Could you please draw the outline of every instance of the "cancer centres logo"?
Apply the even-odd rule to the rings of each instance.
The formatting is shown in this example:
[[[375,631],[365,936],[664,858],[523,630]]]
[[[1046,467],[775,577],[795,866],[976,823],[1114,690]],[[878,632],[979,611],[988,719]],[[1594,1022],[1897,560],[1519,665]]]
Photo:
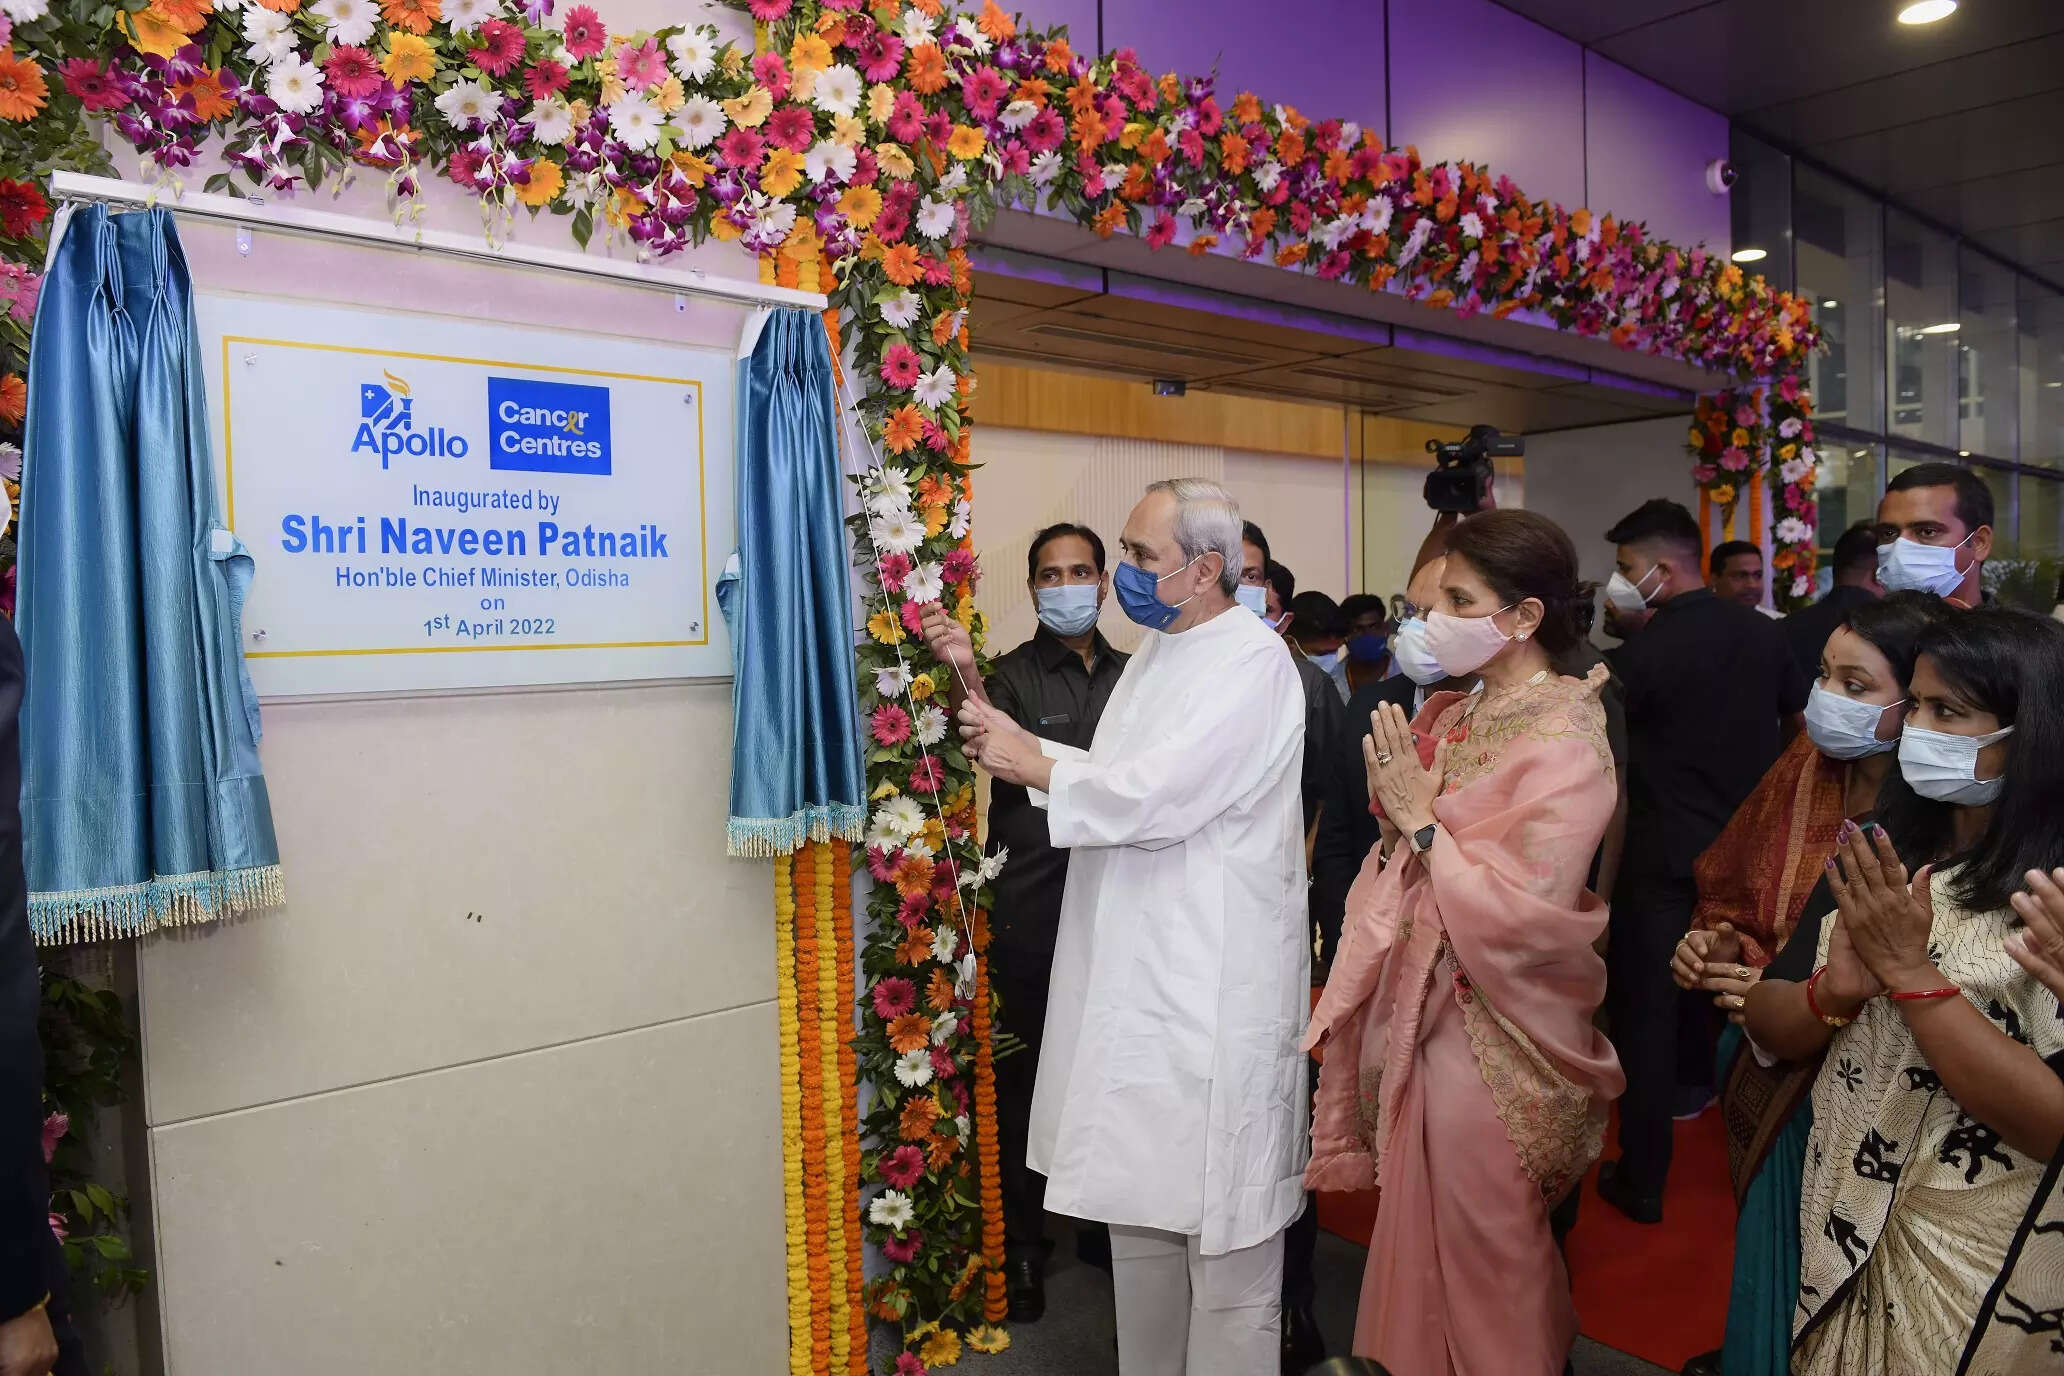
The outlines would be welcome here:
[[[495,470],[606,476],[612,473],[610,395],[606,387],[493,376],[487,377],[489,468]],[[417,428],[416,396],[408,381],[383,368],[382,381],[359,384],[359,418],[351,451],[378,454],[384,470],[398,457],[463,459],[472,448],[465,436],[439,425]]]
[[[465,438],[438,425],[419,430],[414,427],[414,397],[409,383],[390,371],[382,370],[383,382],[360,383],[360,418],[351,448],[354,454],[363,451],[379,454],[382,469],[389,468],[393,459],[405,455],[416,457],[463,458],[470,448]]]

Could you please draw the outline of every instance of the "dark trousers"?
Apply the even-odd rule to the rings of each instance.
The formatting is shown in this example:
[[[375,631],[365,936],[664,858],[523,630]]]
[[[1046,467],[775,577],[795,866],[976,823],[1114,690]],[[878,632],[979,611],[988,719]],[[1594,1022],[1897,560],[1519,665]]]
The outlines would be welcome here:
[[[1315,1255],[1319,1231],[1315,1194],[1307,1191],[1302,1212],[1285,1230],[1283,1276],[1281,1299],[1285,1308],[1308,1308],[1314,1304],[1316,1296]],[[1311,1114],[1311,1099],[1315,1092],[1319,1069],[1318,1064],[1308,1059],[1307,1093],[1303,1108],[1303,1123],[1308,1130]]]
[[[1704,1027],[1711,997],[1677,989],[1668,967],[1675,947],[1687,929],[1696,901],[1696,883],[1689,877],[1629,874],[1620,878],[1611,911],[1606,1005],[1612,1039],[1628,1083],[1619,1107],[1617,1179],[1633,1194],[1660,1196],[1666,1183],[1673,1149],[1673,1111],[1680,1066],[1686,1059],[1687,1020]],[[1706,1079],[1710,1079],[1711,1051],[1706,1052]]]
[[[1004,1218],[1007,1255],[1013,1258],[1030,1257],[1042,1270],[1054,1247],[1045,1225],[1045,1177],[1026,1165],[1029,1119],[1047,1007],[1052,952],[998,947],[991,955],[991,983],[1002,1000],[1001,1027],[1022,1042],[1021,1048],[995,1062],[999,1157],[999,1184]],[[1080,1222],[1076,1227],[1077,1252],[1091,1264],[1108,1265],[1108,1231],[1102,1223]]]

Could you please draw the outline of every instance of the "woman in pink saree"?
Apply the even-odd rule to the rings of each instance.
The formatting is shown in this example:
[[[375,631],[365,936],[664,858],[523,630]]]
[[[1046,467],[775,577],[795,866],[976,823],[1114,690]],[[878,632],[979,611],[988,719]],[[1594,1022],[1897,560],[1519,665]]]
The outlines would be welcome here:
[[[1565,1269],[1551,1234],[1550,1213],[1600,1153],[1607,1106],[1625,1084],[1611,1045],[1592,1025],[1607,977],[1593,946],[1605,929],[1606,907],[1585,888],[1590,863],[1617,801],[1599,694],[1604,666],[1582,680],[1555,675],[1549,659],[1578,639],[1577,607],[1588,600],[1569,539],[1552,521],[1525,511],[1494,511],[1466,519],[1453,532],[1427,641],[1450,674],[1480,676],[1475,691],[1433,696],[1413,723],[1386,705],[1364,747],[1386,843],[1368,862],[1350,894],[1343,944],[1306,1041],[1325,1048],[1307,1187],[1330,1190],[1381,1188],[1353,1349],[1409,1376],[1549,1376],[1562,1371],[1578,1331]]]

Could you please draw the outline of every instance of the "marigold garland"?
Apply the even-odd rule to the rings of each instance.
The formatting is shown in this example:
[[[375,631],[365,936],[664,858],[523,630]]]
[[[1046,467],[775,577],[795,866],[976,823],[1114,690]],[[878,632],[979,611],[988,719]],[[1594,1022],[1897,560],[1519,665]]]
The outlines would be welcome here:
[[[795,890],[796,957],[794,971],[801,1034],[799,1069],[802,1091],[802,1155],[805,1190],[805,1265],[809,1310],[807,1318],[811,1373],[827,1371],[831,1342],[829,1308],[823,1301],[829,1283],[825,1103],[822,1092],[823,1073],[818,970],[820,955],[817,923],[816,848],[808,845],[797,854]]]
[[[785,1251],[790,1345],[789,1376],[813,1376],[810,1343],[810,1311],[801,1118],[801,1033],[796,974],[794,859],[784,854],[774,858],[774,886],[777,1004],[783,1156]]]
[[[844,1170],[841,1211],[854,1225],[846,1252],[845,1316],[852,1371],[862,1372],[867,1370],[868,1330],[863,1295],[864,1268],[859,1233],[859,1206],[862,1160],[858,1129],[855,1003],[855,958],[852,895],[851,847],[842,841],[829,844],[832,858],[832,898],[838,1007],[842,1019],[838,1050],[839,1080],[844,1127],[840,1134]]]
[[[859,1249],[857,1212],[847,1209],[845,1141],[854,1115],[844,1107],[851,1081],[841,1077],[841,1054],[850,1044],[850,1005],[839,1002],[834,869],[832,857],[834,842],[810,843],[813,852],[814,906],[819,962],[816,970],[822,1079],[819,1085],[827,1138],[824,1197],[827,1220],[827,1242],[822,1287],[813,1297],[829,1328],[829,1371],[844,1373],[851,1370],[851,1331],[846,1302],[848,1248]],[[817,1284],[817,1273],[813,1265],[812,1281]]]
[[[1001,1323],[1008,1315],[1008,1298],[1004,1264],[1005,1233],[1000,1186],[1000,1157],[997,1128],[988,945],[985,921],[976,946],[976,981],[972,1009],[973,1030],[977,1049],[976,1076],[976,1127],[981,1176],[981,1200],[983,1211],[983,1251],[988,1264],[984,1316],[990,1325]]]

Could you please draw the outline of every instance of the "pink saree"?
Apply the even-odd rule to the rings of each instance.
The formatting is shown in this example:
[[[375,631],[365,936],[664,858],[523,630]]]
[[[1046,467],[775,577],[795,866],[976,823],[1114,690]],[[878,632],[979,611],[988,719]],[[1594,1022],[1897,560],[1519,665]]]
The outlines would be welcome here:
[[[1306,1186],[1323,1190],[1381,1189],[1353,1350],[1413,1376],[1555,1376],[1577,1335],[1566,1274],[1552,1238],[1548,1214],[1599,1154],[1608,1104],[1625,1086],[1613,1049],[1591,1021],[1604,993],[1605,966],[1592,947],[1605,927],[1606,908],[1585,886],[1589,866],[1617,795],[1599,701],[1603,667],[1587,680],[1547,677],[1491,700],[1449,693],[1431,699],[1413,725],[1448,739],[1447,775],[1434,809],[1442,830],[1424,858],[1400,845],[1387,864],[1373,853],[1350,893],[1343,942],[1305,1044],[1325,1047]]]

